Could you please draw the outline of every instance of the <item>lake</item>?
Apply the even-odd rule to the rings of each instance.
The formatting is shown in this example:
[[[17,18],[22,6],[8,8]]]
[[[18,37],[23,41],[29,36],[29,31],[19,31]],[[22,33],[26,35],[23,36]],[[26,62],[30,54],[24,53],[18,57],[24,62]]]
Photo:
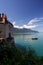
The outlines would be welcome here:
[[[37,54],[37,55],[42,56],[43,56],[43,33],[35,33],[31,34],[18,34],[14,35],[14,39],[17,46],[18,45],[25,46],[28,50],[28,47],[30,47],[34,48]],[[39,38],[36,40],[32,40],[32,38]]]

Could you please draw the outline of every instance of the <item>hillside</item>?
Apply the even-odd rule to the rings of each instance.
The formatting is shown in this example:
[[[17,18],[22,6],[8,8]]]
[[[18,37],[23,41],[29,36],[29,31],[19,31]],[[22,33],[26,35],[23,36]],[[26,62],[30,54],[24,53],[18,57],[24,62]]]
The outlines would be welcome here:
[[[33,30],[24,28],[22,29],[14,28],[14,33],[38,33],[38,31]]]

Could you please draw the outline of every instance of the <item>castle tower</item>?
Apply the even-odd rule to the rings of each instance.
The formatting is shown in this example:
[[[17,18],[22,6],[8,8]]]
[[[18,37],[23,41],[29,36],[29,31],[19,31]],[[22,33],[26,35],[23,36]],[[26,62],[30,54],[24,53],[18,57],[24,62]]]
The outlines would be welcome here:
[[[0,14],[0,20],[1,18],[1,12]]]
[[[7,21],[7,17],[6,14],[2,13],[2,21],[4,24],[6,19]]]

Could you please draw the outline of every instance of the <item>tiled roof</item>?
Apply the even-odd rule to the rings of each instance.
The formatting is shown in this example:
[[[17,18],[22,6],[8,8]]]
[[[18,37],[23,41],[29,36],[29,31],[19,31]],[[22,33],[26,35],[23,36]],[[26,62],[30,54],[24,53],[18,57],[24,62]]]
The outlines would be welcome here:
[[[0,24],[8,24],[8,23],[13,26],[13,25],[10,21],[9,22],[6,18],[4,23],[2,20],[2,18],[0,18]]]

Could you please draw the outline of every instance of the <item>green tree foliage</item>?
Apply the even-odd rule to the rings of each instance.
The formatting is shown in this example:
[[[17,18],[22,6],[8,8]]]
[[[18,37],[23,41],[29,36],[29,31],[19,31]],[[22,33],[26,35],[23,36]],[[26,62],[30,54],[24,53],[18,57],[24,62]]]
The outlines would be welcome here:
[[[30,48],[29,49],[29,50],[24,53],[21,51],[23,50],[21,50],[14,45],[11,44],[6,42],[0,42],[0,65],[43,65],[43,57],[41,57],[37,56],[34,50]]]

